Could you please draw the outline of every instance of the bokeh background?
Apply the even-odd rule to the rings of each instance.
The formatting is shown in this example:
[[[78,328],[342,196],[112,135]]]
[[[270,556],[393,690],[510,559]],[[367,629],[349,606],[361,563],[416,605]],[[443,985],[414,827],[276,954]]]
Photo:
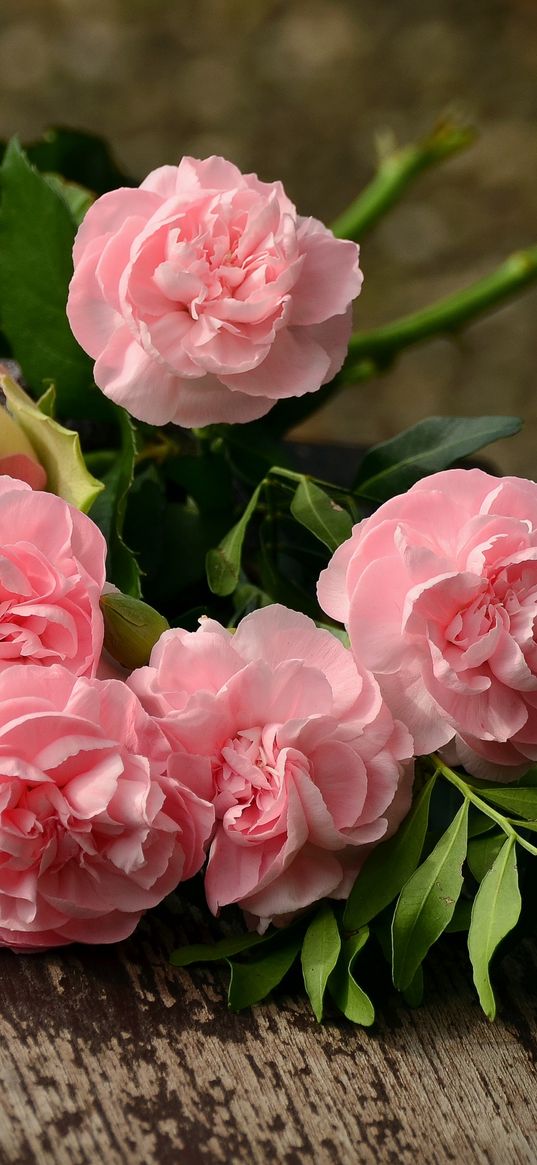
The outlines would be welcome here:
[[[391,133],[401,144],[425,133],[440,114],[454,109],[476,123],[481,137],[470,151],[420,179],[363,246],[364,289],[356,311],[359,325],[367,328],[425,304],[487,272],[512,251],[537,241],[537,0],[0,0],[0,135],[32,140],[50,125],[72,125],[107,135],[122,166],[137,176],[186,152],[200,157],[219,152],[266,179],[281,178],[301,211],[330,221],[373,175],[377,137]],[[456,343],[440,340],[405,354],[389,374],[364,386],[348,388],[299,431],[304,439],[368,443],[386,438],[430,413],[465,414],[515,412],[525,417],[524,435],[496,446],[493,457],[502,470],[537,476],[536,290],[471,329]]]

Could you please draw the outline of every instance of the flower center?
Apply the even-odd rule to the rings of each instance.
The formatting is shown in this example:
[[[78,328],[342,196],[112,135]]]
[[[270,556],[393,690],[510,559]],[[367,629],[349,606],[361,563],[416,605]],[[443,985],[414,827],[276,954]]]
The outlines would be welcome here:
[[[222,747],[219,758],[213,764],[213,775],[216,789],[215,806],[217,819],[221,820],[226,831],[261,839],[267,831],[273,834],[278,821],[286,807],[289,787],[295,767],[309,771],[308,759],[294,749],[280,748],[277,741],[278,725],[270,725],[263,728],[256,727],[240,731]]]

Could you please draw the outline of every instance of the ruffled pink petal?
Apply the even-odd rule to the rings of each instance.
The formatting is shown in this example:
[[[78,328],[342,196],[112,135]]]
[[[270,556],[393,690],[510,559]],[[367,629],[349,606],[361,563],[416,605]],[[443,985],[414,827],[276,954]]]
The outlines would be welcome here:
[[[258,367],[249,372],[244,372],[236,376],[228,375],[223,376],[222,380],[229,388],[255,396],[264,396],[275,400],[291,396],[301,396],[306,393],[315,391],[324,383],[329,371],[331,361],[325,350],[314,340],[306,329],[298,328],[287,328],[278,332],[268,355]]]
[[[359,248],[355,243],[336,239],[330,231],[315,219],[304,219],[301,223],[298,233],[299,246],[304,257],[304,263],[294,288],[290,324],[295,325],[305,325],[318,324],[330,318],[347,312],[349,303],[359,294],[363,280],[359,265]]]
[[[73,252],[75,267],[79,263],[87,247],[96,240],[121,228],[126,218],[130,216],[140,216],[145,220],[152,216],[159,207],[161,200],[146,187],[136,188],[118,188],[101,196],[87,211],[76,237]]]

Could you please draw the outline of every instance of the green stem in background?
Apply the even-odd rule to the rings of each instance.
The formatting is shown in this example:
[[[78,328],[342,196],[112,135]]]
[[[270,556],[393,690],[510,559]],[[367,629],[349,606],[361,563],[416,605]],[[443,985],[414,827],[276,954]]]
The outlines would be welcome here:
[[[351,336],[347,361],[339,377],[345,382],[355,382],[372,374],[372,367],[377,373],[385,370],[402,350],[434,336],[454,333],[501,302],[507,300],[537,280],[537,245],[509,256],[492,274],[480,279],[464,290],[452,294],[421,310],[374,330]]]
[[[337,237],[360,240],[403,194],[410,183],[424,171],[468,147],[475,140],[475,132],[470,126],[447,119],[438,123],[430,134],[420,142],[394,150],[381,159],[377,173],[373,180],[347,209],[332,223],[332,230]]]
[[[482,799],[473,787],[467,784],[464,779],[445,764],[438,756],[434,755],[431,759],[439,773],[461,793],[464,798],[468,800],[491,820],[497,824],[508,837],[512,838],[533,855],[537,857],[537,848],[518,833],[509,820]],[[525,827],[521,821],[520,828]]]

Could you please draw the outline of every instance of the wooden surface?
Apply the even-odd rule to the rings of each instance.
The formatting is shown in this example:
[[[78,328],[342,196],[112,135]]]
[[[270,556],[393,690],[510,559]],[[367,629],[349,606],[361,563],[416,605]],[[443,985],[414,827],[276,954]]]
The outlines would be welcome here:
[[[173,970],[166,955],[184,935],[179,916],[162,909],[143,922],[132,939],[114,948],[75,947],[44,955],[16,956],[3,950],[0,955],[0,987],[3,1001],[0,1028],[1,1165],[96,1165],[193,1165],[216,1162],[353,1163],[409,1165],[451,1162],[507,1165],[537,1162],[536,1036],[537,962],[535,951],[526,943],[505,961],[497,977],[503,1002],[502,1018],[491,1026],[480,1016],[462,953],[438,959],[430,972],[427,1005],[414,1012],[388,998],[377,1027],[368,1033],[336,1020],[320,1028],[298,997],[284,996],[280,1001],[237,1016],[225,1010],[223,972],[216,969]],[[199,933],[195,919],[189,933]]]

